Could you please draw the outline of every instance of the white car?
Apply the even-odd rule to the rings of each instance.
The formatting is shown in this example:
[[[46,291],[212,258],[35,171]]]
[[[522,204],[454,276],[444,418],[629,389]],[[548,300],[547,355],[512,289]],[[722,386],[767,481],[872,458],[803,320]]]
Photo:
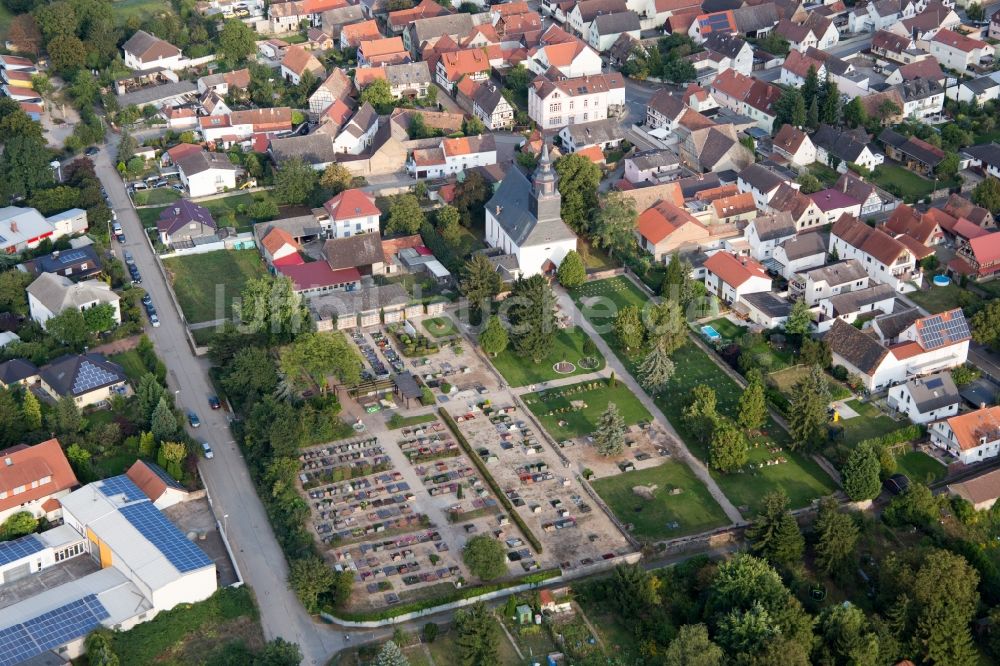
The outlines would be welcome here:
[[[214,453],[211,447],[208,442],[203,441],[202,446],[205,458],[208,459],[214,459]]]

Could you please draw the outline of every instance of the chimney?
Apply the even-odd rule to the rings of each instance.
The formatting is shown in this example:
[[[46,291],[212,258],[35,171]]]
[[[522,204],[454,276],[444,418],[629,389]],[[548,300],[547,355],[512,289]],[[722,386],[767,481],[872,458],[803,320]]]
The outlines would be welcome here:
[[[18,233],[19,231],[18,227],[17,222],[16,220],[12,220],[10,223],[10,229],[12,233]]]
[[[13,464],[12,458],[8,457],[6,457],[4,462],[6,466],[12,466]]]

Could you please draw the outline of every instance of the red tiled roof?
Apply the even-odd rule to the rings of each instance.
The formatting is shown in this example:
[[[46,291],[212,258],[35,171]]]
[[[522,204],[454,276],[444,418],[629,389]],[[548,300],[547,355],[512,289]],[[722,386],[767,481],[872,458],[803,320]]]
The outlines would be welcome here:
[[[733,287],[738,287],[754,277],[767,278],[767,275],[762,265],[748,257],[739,258],[728,252],[716,252],[704,262],[704,266],[707,270],[716,275],[719,279]]]
[[[6,461],[0,465],[0,490],[7,492],[7,497],[0,500],[0,511],[6,511],[27,503],[37,501],[59,492],[77,486],[78,482],[57,439],[51,439],[33,446],[15,446],[0,452],[0,457]],[[15,494],[14,489],[24,486],[24,491]],[[39,483],[44,478],[49,479],[44,483]]]
[[[182,143],[172,147],[166,151],[171,161],[175,162],[188,155],[202,151],[202,147],[198,145]]]
[[[678,229],[690,223],[704,228],[702,224],[685,210],[667,201],[661,201],[643,212],[637,219],[636,228],[640,235],[655,245],[661,242]]]
[[[970,247],[977,261],[980,265],[989,264],[1000,261],[1000,232],[993,232],[969,240]]]
[[[850,215],[845,213],[837,221],[831,230],[832,235],[836,236],[848,244],[875,258],[887,266],[892,266],[901,254],[907,251],[906,247],[897,240],[882,230],[872,228]]]
[[[989,441],[995,440],[1000,429],[1000,406],[991,406],[946,419],[948,424],[955,436],[955,440],[963,451],[980,447],[980,435],[987,435]]]
[[[378,216],[382,214],[375,204],[375,197],[355,187],[344,191],[327,201],[323,206],[333,220],[345,220],[371,216]]]
[[[295,286],[296,290],[302,290],[333,286],[339,284],[344,284],[359,281],[361,277],[359,271],[355,267],[333,270],[325,261],[315,261],[296,265],[278,266],[278,271],[291,279]]]
[[[586,157],[596,164],[601,164],[605,162],[605,157],[603,152],[599,146],[593,145],[594,146],[589,146],[580,150],[576,151],[576,154]]]
[[[956,49],[966,53],[969,53],[977,49],[981,49],[987,46],[987,43],[967,36],[946,28],[941,28],[930,40]]]
[[[265,250],[272,256],[285,245],[290,245],[296,250],[300,250],[301,248],[291,235],[286,230],[279,227],[275,227],[265,235],[261,242]]]

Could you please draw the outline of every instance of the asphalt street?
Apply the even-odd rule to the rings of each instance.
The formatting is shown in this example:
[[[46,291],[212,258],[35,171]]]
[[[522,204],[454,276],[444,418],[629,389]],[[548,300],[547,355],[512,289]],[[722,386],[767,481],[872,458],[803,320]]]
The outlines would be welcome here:
[[[166,284],[150,245],[145,240],[141,224],[109,155],[117,138],[111,137],[109,142],[94,159],[98,176],[106,190],[127,238],[125,246],[134,257],[143,279],[142,287],[150,294],[157,309],[161,324],[158,328],[147,327],[147,333],[168,369],[167,381],[170,390],[175,392],[178,405],[183,411],[194,410],[202,422],[200,428],[188,430],[197,440],[210,442],[215,454],[214,460],[201,460],[199,467],[205,485],[212,498],[216,515],[224,526],[241,572],[258,599],[265,636],[272,639],[279,636],[300,646],[306,664],[323,664],[346,644],[342,632],[313,621],[287,586],[287,568],[284,556],[275,538],[265,511],[257,495],[244,460],[230,432],[226,411],[209,409],[208,397],[214,393],[207,374],[209,367],[207,360],[196,357],[188,344],[182,318],[169,297]],[[115,244],[114,250],[120,256],[121,246]]]

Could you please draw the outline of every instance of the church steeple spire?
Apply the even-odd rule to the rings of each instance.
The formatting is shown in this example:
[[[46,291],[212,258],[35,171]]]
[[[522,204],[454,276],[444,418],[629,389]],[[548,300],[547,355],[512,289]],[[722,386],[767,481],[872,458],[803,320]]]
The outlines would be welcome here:
[[[532,212],[538,221],[544,221],[556,219],[561,219],[561,198],[556,186],[556,175],[550,159],[547,143],[543,141],[543,146],[540,160],[534,174],[532,187],[530,207]]]

